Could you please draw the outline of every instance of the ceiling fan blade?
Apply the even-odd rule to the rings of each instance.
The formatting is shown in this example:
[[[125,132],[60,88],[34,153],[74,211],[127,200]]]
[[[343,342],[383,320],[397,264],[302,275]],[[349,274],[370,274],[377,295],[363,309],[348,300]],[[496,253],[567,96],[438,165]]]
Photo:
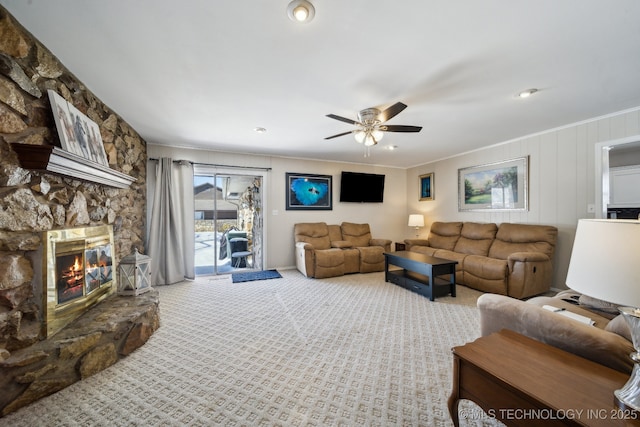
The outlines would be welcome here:
[[[382,112],[378,117],[378,119],[382,122],[388,121],[389,120],[394,117],[405,109],[408,106],[401,102],[397,102],[397,103],[389,107]]]
[[[326,140],[331,139],[342,136],[350,134],[354,132],[355,131],[349,131],[341,133],[335,135],[324,138]]]
[[[388,132],[420,132],[422,128],[422,127],[417,126],[399,125],[388,125],[386,126],[382,126],[381,125],[380,130]]]
[[[332,114],[328,114],[327,117],[344,122],[351,124],[361,124],[351,119],[346,118]]]

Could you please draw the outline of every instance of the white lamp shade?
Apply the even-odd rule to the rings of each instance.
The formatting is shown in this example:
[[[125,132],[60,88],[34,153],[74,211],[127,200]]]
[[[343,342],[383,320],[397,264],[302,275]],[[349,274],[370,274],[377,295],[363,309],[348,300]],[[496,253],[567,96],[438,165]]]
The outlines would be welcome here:
[[[583,294],[612,303],[640,308],[640,221],[634,220],[613,220],[581,219],[578,223],[566,281],[568,287]]]
[[[408,222],[408,226],[413,227],[423,227],[424,225],[424,216],[419,214],[410,214]]]

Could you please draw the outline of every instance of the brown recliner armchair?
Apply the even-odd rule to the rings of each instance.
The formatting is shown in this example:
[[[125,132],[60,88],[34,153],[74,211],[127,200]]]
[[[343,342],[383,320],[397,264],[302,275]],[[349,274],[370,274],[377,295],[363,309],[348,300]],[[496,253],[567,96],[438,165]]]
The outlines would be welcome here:
[[[364,273],[380,271],[384,271],[384,252],[390,252],[391,240],[385,239],[376,239],[372,238],[369,224],[359,224],[344,222],[340,226],[343,240],[350,243],[353,248],[357,249],[359,256],[359,272]]]
[[[343,275],[345,271],[344,266],[345,260],[343,251],[338,248],[332,248],[329,233],[329,227],[323,222],[317,223],[299,223],[294,225],[294,230],[296,246],[295,250],[296,254],[296,268],[307,277],[316,278],[323,278]]]

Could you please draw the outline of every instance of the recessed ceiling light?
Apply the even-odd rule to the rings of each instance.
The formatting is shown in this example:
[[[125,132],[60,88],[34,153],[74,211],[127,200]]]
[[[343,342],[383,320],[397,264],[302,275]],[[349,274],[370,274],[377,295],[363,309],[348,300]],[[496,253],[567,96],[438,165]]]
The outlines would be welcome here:
[[[287,13],[290,19],[295,22],[300,23],[307,23],[311,21],[314,17],[315,13],[315,8],[309,1],[305,0],[292,0],[287,7]]]
[[[533,89],[528,89],[519,93],[518,96],[520,98],[526,98],[530,96],[538,91],[538,89],[532,88]]]
[[[396,150],[399,147],[396,145],[388,145],[390,146],[386,146],[386,149],[390,151]]]
[[[262,127],[258,127],[254,128],[254,131],[258,133],[265,133],[267,132],[266,128]]]

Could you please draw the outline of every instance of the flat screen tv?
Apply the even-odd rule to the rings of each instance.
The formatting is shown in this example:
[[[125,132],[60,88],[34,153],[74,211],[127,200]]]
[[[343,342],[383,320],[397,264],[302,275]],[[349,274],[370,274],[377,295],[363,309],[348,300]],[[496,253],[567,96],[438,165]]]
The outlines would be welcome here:
[[[383,203],[385,175],[350,172],[343,171],[341,176],[340,193],[340,202],[378,203]]]

